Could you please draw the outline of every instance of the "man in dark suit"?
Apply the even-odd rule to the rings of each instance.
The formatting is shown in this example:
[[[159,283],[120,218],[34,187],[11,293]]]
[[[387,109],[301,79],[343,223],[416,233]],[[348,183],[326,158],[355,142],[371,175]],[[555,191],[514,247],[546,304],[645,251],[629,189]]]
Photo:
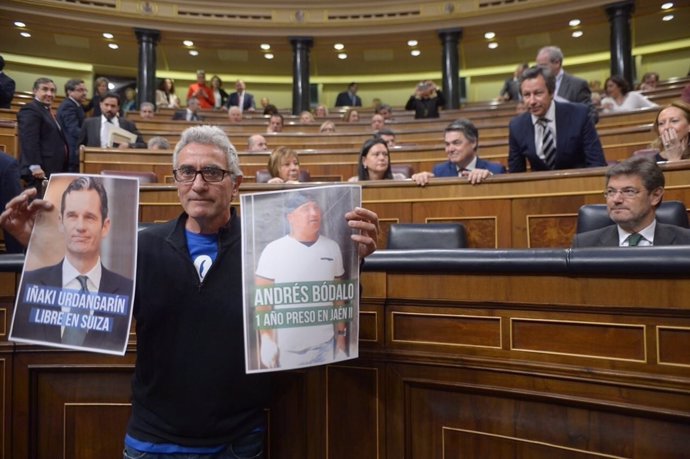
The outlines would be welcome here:
[[[69,172],[79,172],[79,164],[78,143],[82,125],[85,119],[85,113],[83,105],[88,92],[83,80],[77,79],[71,79],[66,82],[65,87],[65,93],[67,97],[61,102],[57,112],[57,119],[63,130],[69,146],[69,163],[68,168]]]
[[[519,88],[519,84],[520,78],[523,72],[529,67],[527,63],[523,63],[517,65],[513,75],[505,80],[504,84],[500,91],[499,96],[500,99],[506,101],[511,101],[511,100],[516,102],[520,100]]]
[[[357,83],[353,82],[348,86],[348,90],[340,93],[337,96],[335,105],[336,107],[345,106],[362,106],[362,102],[360,97],[356,95],[358,88]]]
[[[598,229],[574,235],[572,247],[593,247],[685,245],[690,244],[690,229],[656,222],[655,209],[662,203],[665,181],[663,172],[652,158],[641,156],[634,156],[609,168],[606,174],[606,188],[604,193],[609,216],[615,224]]]
[[[117,148],[146,148],[146,144],[134,123],[118,117],[120,106],[120,98],[118,94],[109,92],[101,100],[100,105],[101,115],[96,117],[92,117],[85,120],[81,130],[78,145],[85,145],[91,147],[108,147],[108,139],[111,126],[116,126],[137,135],[134,143],[125,142],[117,143],[111,146]]]
[[[488,177],[497,174],[505,173],[507,169],[501,164],[482,160],[477,155],[479,133],[475,125],[469,119],[458,119],[447,126],[444,131],[445,152],[448,156],[448,161],[434,165],[433,172],[418,172],[411,177],[418,185],[423,186],[427,184],[429,179],[433,177],[466,177],[471,184],[479,184]]]
[[[197,121],[202,121],[203,117],[199,113],[199,101],[195,96],[187,100],[187,108],[183,110],[179,110],[175,112],[172,119],[174,120]]]
[[[555,85],[554,77],[541,67],[532,67],[524,72],[520,84],[522,98],[527,111],[513,118],[509,124],[509,172],[525,172],[528,160],[532,171],[607,166],[600,141],[593,122],[589,118],[587,108],[583,105],[564,102],[557,102],[553,100]]]
[[[73,346],[122,351],[126,341],[129,325],[129,313],[133,291],[133,281],[111,271],[102,265],[100,254],[101,240],[107,236],[110,229],[107,194],[100,179],[92,177],[78,177],[69,184],[62,195],[59,228],[65,239],[65,256],[60,263],[24,273],[21,291],[13,324],[12,337],[57,343]],[[116,309],[76,307],[83,298],[83,293],[99,293],[99,300],[112,299]],[[82,296],[73,296],[73,301],[59,301],[61,295],[74,294],[76,290]],[[44,298],[39,301],[32,298],[31,292],[45,292]],[[52,299],[48,292],[55,292]],[[102,306],[106,301],[98,301]]]
[[[0,108],[5,108],[7,109],[11,108],[11,102],[14,96],[16,86],[14,80],[3,72],[5,64],[4,58],[0,55]]]
[[[38,78],[34,83],[33,87],[34,99],[22,107],[17,114],[17,125],[21,151],[20,160],[20,175],[28,182],[39,188],[41,181],[56,172],[63,172],[67,170],[69,154],[69,148],[63,130],[51,111],[51,106],[56,93],[56,86],[52,80],[47,78]]]
[[[595,124],[598,122],[598,113],[591,99],[591,89],[586,81],[565,72],[562,67],[564,57],[560,48],[553,46],[547,46],[540,49],[536,58],[536,65],[549,70],[555,79],[556,84],[554,94],[557,101],[562,102],[566,101],[583,104],[588,107],[590,117]]]
[[[4,152],[0,151],[0,209],[4,210],[7,203],[14,197],[22,192],[22,188],[20,180],[19,165],[15,158],[9,155]],[[24,247],[8,233],[3,234],[7,253],[23,253]]]
[[[242,112],[252,112],[256,110],[254,96],[250,93],[246,92],[246,86],[245,82],[241,80],[237,80],[236,85],[235,83],[236,92],[229,95],[226,107],[228,109],[233,106],[238,106]]]

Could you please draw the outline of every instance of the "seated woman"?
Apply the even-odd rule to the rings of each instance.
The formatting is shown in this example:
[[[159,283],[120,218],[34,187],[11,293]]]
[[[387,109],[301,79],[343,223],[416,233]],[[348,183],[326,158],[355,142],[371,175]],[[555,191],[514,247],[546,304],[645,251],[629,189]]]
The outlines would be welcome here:
[[[677,100],[664,107],[658,112],[654,125],[658,137],[649,147],[660,151],[656,156],[656,161],[676,161],[686,159],[690,159],[690,104],[681,100]]]
[[[304,111],[300,112],[300,123],[305,124],[312,124],[315,120],[314,116],[313,115],[310,111]]]
[[[630,86],[622,77],[615,75],[608,78],[605,82],[605,91],[607,96],[601,99],[601,106],[604,113],[609,113],[630,111],[641,108],[655,107],[658,106],[637,91],[630,91]]]
[[[391,168],[389,151],[386,141],[381,138],[374,138],[365,141],[360,153],[360,162],[358,168],[358,175],[348,179],[349,182],[353,182],[371,180],[383,180],[387,179],[404,180],[405,176],[402,174],[393,174]]]
[[[327,117],[329,114],[328,108],[325,105],[321,104],[315,108],[314,114],[316,118],[320,118]]]
[[[350,108],[344,113],[343,117],[343,121],[347,123],[354,123],[359,122],[359,114],[357,110],[356,109]]]
[[[283,146],[273,150],[269,158],[268,165],[268,169],[272,178],[266,182],[272,184],[289,183],[299,183],[300,169],[298,156],[295,151]]]
[[[330,121],[326,121],[321,124],[319,131],[321,133],[334,133],[336,132],[336,128],[334,122]]]
[[[170,78],[165,78],[160,81],[158,88],[156,91],[156,108],[180,108],[180,103],[178,98],[175,93],[174,81]]]

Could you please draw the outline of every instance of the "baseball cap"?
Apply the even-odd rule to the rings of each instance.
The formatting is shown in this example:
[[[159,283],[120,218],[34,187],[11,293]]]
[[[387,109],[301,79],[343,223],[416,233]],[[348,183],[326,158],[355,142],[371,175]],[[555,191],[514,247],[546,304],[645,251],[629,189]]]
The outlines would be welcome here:
[[[288,214],[304,204],[308,203],[313,201],[318,203],[317,199],[310,193],[302,192],[293,192],[295,193],[290,193],[285,202],[284,206]]]

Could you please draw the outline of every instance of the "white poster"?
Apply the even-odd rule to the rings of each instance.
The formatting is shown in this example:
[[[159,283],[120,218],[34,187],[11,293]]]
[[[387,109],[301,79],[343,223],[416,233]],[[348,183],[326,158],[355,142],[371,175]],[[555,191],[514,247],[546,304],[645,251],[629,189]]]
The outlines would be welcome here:
[[[52,174],[44,198],[52,203],[55,208],[38,214],[30,240],[17,296],[9,339],[14,341],[111,354],[125,355],[131,321],[136,267],[138,213],[138,180],[134,178],[76,174]]]
[[[359,267],[357,245],[350,237],[353,231],[347,224],[345,214],[361,204],[361,187],[357,185],[335,185],[241,195],[245,337],[247,373],[283,370],[325,364],[358,357],[359,313]]]

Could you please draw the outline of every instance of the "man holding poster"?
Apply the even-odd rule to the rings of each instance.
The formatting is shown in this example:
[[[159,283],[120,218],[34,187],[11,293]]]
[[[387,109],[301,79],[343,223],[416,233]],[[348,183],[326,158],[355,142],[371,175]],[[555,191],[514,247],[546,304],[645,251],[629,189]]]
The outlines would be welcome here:
[[[235,149],[219,127],[194,126],[183,132],[173,154],[173,173],[180,203],[184,210],[177,219],[139,231],[134,309],[137,331],[137,356],[132,388],[132,409],[125,439],[124,457],[193,457],[201,459],[240,457],[265,458],[265,442],[271,393],[268,378],[263,375],[248,375],[245,370],[242,265],[246,256],[242,249],[240,216],[231,203],[238,193],[242,175]],[[351,204],[331,223],[340,227],[354,254],[354,264],[374,251],[379,230],[378,216],[372,211]],[[0,214],[0,226],[26,245],[34,222],[53,208],[44,200],[31,200],[37,194],[33,188],[12,199],[5,211]],[[266,223],[278,227],[275,216]],[[243,207],[242,220],[247,223]]]
[[[260,361],[265,368],[293,368],[327,363],[347,358],[347,320],[352,318],[344,307],[346,302],[353,299],[355,289],[344,284],[333,284],[334,280],[341,279],[345,273],[341,249],[336,242],[320,234],[323,212],[317,200],[307,190],[290,193],[285,205],[289,227],[289,234],[268,244],[261,254],[256,272],[255,284],[258,289],[254,301],[260,333]],[[286,312],[275,318],[277,327],[264,326],[266,321],[271,322],[269,311]],[[319,288],[332,286],[336,288]]]

